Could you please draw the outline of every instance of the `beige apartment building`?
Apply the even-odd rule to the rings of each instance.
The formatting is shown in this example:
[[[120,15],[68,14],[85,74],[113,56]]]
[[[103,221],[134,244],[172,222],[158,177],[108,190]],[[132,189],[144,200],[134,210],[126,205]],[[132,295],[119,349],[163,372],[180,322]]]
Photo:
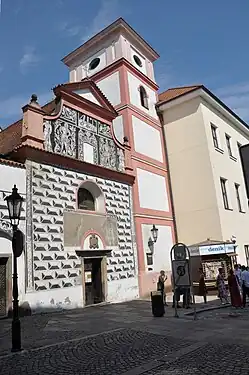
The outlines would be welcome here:
[[[239,151],[240,146],[248,143],[249,137],[249,127],[238,116],[204,86],[198,86],[182,87],[170,89],[160,94],[157,109],[163,125],[167,152],[178,241],[189,245],[194,255],[198,255],[198,262],[203,262],[203,257],[216,264],[216,268],[211,267],[214,276],[219,264],[218,259],[233,258],[233,262],[248,264],[249,232],[249,212],[245,186]]]

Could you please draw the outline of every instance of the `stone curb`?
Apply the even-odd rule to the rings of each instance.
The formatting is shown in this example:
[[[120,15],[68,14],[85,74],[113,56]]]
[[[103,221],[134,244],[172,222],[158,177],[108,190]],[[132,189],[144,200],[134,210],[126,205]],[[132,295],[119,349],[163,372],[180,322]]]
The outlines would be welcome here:
[[[196,309],[196,314],[201,314],[202,312],[206,312],[216,310],[227,308],[232,306],[231,305],[229,302],[229,304],[216,306],[212,306],[205,308],[197,310]],[[186,316],[192,316],[194,315],[194,311],[189,312],[183,314]]]

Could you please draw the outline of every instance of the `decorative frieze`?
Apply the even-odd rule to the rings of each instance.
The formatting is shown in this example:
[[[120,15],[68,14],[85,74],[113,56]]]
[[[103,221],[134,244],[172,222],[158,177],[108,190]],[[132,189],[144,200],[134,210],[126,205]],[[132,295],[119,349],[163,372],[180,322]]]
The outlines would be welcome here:
[[[83,153],[85,149],[84,144],[92,146],[93,154],[92,161],[93,163],[113,170],[124,171],[124,151],[122,148],[118,147],[113,138],[110,126],[99,121],[87,115],[65,106],[63,106],[61,115],[59,119],[44,122],[44,147],[47,151],[61,154],[81,160],[89,162],[89,157]]]

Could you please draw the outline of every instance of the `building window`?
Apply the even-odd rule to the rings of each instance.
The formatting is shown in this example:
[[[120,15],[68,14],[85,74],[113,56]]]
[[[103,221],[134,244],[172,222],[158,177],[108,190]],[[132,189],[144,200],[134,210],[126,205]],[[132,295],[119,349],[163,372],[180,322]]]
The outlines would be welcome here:
[[[229,205],[227,191],[227,180],[223,178],[220,178],[221,188],[223,200],[224,206],[225,209],[229,209]]]
[[[227,148],[229,156],[232,157],[233,155],[232,156],[231,141],[231,137],[229,135],[225,134]]]
[[[144,87],[142,86],[139,87],[140,97],[140,102],[143,107],[147,109],[149,108],[148,103],[148,96],[146,91]]]
[[[136,64],[140,67],[142,67],[142,62],[140,58],[136,55],[133,55],[133,58]]]
[[[244,245],[245,252],[246,262],[247,262],[247,266],[249,266],[249,245]]]
[[[95,200],[91,192],[84,188],[79,188],[78,193],[78,209],[84,210],[95,211]]]
[[[92,70],[96,69],[97,67],[100,63],[100,58],[94,58],[90,63],[89,65],[89,69]]]
[[[236,183],[235,184],[235,188],[237,201],[239,212],[243,212],[241,203],[240,194],[240,185]]]
[[[217,134],[217,127],[215,125],[211,124],[211,128],[213,140],[213,143],[215,148],[219,148],[219,146]]]

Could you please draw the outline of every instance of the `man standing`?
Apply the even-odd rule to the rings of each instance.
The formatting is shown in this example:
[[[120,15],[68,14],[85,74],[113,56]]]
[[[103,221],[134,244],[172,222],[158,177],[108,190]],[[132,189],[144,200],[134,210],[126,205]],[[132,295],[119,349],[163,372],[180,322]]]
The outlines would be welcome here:
[[[246,299],[247,295],[249,298],[249,272],[244,265],[240,268],[242,269],[241,278],[242,283],[243,301],[243,307],[247,306],[246,305]]]

